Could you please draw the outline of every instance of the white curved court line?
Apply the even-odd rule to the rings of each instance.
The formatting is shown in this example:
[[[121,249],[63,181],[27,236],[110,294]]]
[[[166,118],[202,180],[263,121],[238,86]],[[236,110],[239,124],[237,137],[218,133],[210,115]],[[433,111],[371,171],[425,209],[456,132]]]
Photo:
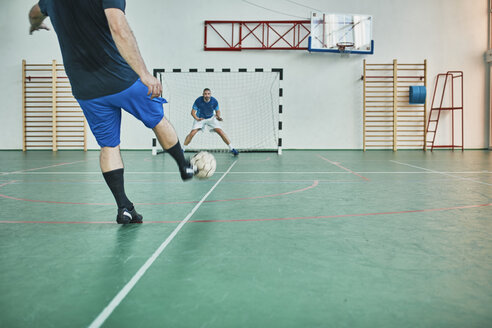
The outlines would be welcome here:
[[[90,325],[89,328],[99,328],[112,313],[115,309],[128,294],[153,263],[182,228],[189,220],[205,200],[230,171],[237,162],[238,161],[234,161],[229,168],[195,206],[191,211],[179,224],[175,229],[159,247],[144,264],[123,288],[112,300]]]

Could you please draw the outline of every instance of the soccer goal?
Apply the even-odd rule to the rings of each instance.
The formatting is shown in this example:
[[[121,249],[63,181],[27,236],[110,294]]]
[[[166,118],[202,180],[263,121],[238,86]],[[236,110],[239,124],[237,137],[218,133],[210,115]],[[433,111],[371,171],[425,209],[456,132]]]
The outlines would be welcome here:
[[[204,88],[210,88],[213,97],[217,99],[223,120],[220,124],[236,149],[243,151],[270,151],[281,152],[282,141],[280,136],[282,125],[280,118],[282,110],[281,100],[282,94],[281,81],[283,77],[283,69],[257,69],[252,70],[242,69],[235,71],[228,69],[208,69],[201,71],[197,69],[184,70],[180,69],[167,70],[163,69],[155,69],[154,74],[161,82],[163,86],[163,96],[169,103],[164,105],[165,115],[173,125],[182,144],[187,134],[191,131],[194,119],[191,115],[192,106],[195,100],[202,95]],[[207,130],[196,133],[187,149],[194,151],[204,150],[213,151],[227,151],[227,147],[218,134]]]

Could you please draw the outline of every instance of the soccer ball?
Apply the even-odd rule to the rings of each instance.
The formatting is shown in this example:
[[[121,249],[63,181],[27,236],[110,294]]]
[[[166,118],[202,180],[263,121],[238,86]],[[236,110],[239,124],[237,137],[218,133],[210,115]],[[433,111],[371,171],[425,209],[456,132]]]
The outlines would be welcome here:
[[[198,171],[195,176],[198,178],[203,179],[211,177],[214,173],[216,169],[216,161],[214,156],[210,153],[205,151],[201,151],[193,156],[190,161],[192,165],[197,167]]]

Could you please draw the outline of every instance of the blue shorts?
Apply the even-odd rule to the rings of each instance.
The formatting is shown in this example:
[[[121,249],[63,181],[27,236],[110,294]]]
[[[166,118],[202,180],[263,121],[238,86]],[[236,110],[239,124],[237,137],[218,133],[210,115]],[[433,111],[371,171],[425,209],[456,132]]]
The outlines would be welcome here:
[[[95,137],[100,147],[117,147],[120,143],[121,109],[123,109],[144,123],[147,128],[153,128],[161,121],[164,116],[163,104],[168,102],[164,98],[158,97],[151,99],[147,94],[149,89],[138,79],[132,86],[118,93],[88,100],[77,100],[81,107],[87,120],[91,130]]]

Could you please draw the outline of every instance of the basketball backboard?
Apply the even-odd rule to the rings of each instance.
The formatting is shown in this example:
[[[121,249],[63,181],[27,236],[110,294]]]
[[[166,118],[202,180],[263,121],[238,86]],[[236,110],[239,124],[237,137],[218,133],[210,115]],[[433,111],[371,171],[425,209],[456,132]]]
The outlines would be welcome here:
[[[314,11],[311,15],[311,34],[309,38],[308,50],[314,52],[334,52],[338,53],[346,51],[355,54],[373,54],[374,50],[374,42],[372,38],[372,16],[365,15],[337,14],[322,13]]]

